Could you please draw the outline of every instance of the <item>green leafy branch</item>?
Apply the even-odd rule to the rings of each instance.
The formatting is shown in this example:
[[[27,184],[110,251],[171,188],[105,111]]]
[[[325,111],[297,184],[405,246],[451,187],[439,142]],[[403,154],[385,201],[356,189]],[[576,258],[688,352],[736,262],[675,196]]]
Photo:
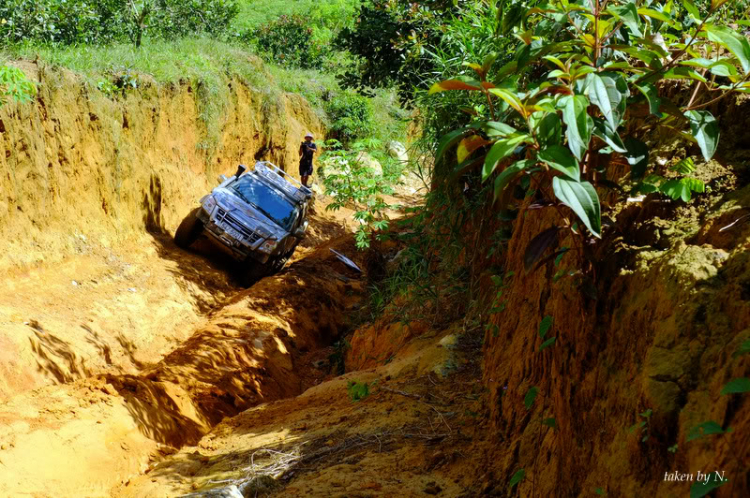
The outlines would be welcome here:
[[[611,173],[613,166],[629,166],[639,191],[660,193],[686,202],[705,189],[700,179],[686,176],[696,169],[691,160],[684,160],[673,168],[680,178],[664,178],[650,171],[649,148],[641,137],[655,129],[666,130],[698,145],[706,162],[716,154],[719,138],[719,124],[706,107],[732,93],[750,93],[750,45],[746,38],[718,24],[716,15],[724,2],[714,0],[704,17],[686,0],[681,8],[672,4],[641,6],[631,0],[618,0],[575,3],[559,0],[531,9],[516,1],[503,19],[504,29],[519,41],[514,58],[498,69],[492,68],[498,56],[491,54],[481,63],[466,64],[473,73],[432,84],[430,94],[449,91],[478,92],[486,101],[486,112],[466,126],[444,135],[437,144],[436,161],[454,165],[448,179],[456,179],[479,168],[482,182],[494,182],[494,200],[500,210],[511,210],[516,204],[514,193],[520,186],[539,208],[554,208],[561,222],[537,242],[543,250],[530,251],[537,256],[526,262],[529,270],[547,249],[555,247],[563,230],[573,233],[573,250],[585,251],[587,244],[575,241],[586,235],[576,225],[579,221],[594,238],[602,237],[601,203],[597,189],[618,187]],[[686,80],[696,85],[689,103],[681,109],[658,93],[657,83],[662,80]],[[647,122],[636,131],[630,124],[636,115]],[[455,149],[455,160],[447,153]]]
[[[355,235],[357,247],[361,249],[369,247],[372,232],[387,230],[390,222],[387,211],[398,206],[389,204],[382,196],[394,194],[392,185],[396,180],[377,173],[365,160],[365,153],[378,149],[380,142],[376,140],[368,140],[355,142],[350,149],[344,149],[340,142],[330,139],[326,144],[326,150],[322,156],[324,183],[327,194],[333,196],[333,202],[327,206],[327,210],[336,210],[346,207],[352,207],[354,211],[353,217],[360,225]]]
[[[18,68],[2,65],[0,68],[0,107],[8,103],[9,99],[21,103],[29,103],[36,94],[37,89],[35,84],[27,78],[25,74]]]

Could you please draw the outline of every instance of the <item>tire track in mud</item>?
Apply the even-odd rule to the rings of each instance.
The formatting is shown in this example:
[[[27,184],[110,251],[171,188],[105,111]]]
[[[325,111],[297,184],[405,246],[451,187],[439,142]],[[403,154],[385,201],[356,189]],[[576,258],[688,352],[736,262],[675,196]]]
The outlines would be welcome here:
[[[111,373],[26,393],[0,409],[0,470],[0,496],[14,496],[22,493],[41,496],[109,496],[112,488],[147,470],[149,462],[198,440],[224,418],[261,403],[298,395],[312,384],[298,364],[300,356],[331,344],[346,329],[345,316],[362,299],[365,283],[328,251],[332,245],[364,267],[363,255],[357,253],[350,235],[320,246],[282,272],[230,297],[224,306],[206,310],[207,323],[155,365],[133,375]]]

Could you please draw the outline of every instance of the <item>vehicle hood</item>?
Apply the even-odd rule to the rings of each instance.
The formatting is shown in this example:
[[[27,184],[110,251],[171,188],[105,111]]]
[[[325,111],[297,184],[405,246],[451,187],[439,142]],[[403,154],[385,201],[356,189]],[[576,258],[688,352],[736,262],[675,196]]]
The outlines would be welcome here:
[[[273,238],[280,239],[285,236],[286,231],[257,209],[243,200],[228,188],[216,188],[212,193],[220,206],[228,210],[229,213],[249,228],[255,231],[260,227],[264,228],[266,232],[269,232]]]

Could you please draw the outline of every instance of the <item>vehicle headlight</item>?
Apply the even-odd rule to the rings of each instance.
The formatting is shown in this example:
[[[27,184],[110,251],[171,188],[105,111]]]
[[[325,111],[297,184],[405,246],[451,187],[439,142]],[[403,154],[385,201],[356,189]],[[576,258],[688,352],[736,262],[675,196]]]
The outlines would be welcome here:
[[[271,253],[276,248],[277,242],[276,240],[272,239],[268,239],[260,246],[259,250],[265,253]]]
[[[214,196],[210,195],[209,195],[202,201],[203,208],[207,213],[211,214],[217,204],[216,198]]]

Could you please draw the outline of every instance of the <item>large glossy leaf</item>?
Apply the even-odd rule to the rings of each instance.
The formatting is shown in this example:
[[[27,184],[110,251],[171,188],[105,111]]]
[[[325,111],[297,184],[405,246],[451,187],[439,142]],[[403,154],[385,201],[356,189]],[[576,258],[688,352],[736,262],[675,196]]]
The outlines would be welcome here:
[[[649,160],[649,153],[647,145],[643,142],[629,136],[624,143],[626,150],[623,154],[631,168],[631,178],[635,179],[639,179],[644,176]]]
[[[713,74],[724,77],[733,76],[738,74],[736,67],[726,58],[721,58],[717,60],[711,60],[703,58],[695,58],[690,60],[681,62],[682,65],[702,68],[707,69]]]
[[[649,104],[650,113],[660,118],[664,115],[660,112],[661,99],[656,88],[652,83],[646,83],[641,85],[636,85],[636,87],[646,98]]]
[[[507,167],[499,174],[495,180],[494,189],[494,202],[498,199],[505,188],[515,177],[525,169],[534,165],[536,163],[531,160],[522,160],[514,163]]]
[[[691,486],[690,493],[690,498],[701,498],[709,494],[714,490],[724,485],[729,482],[729,478],[723,478],[715,473],[710,475],[707,481],[697,482]]]
[[[480,127],[481,130],[486,133],[488,137],[504,137],[512,134],[518,132],[515,128],[507,124],[502,122],[493,121],[484,122]]]
[[[609,123],[599,118],[594,118],[594,134],[603,140],[615,151],[621,153],[625,153],[627,150],[621,138],[617,132],[611,129]]]
[[[690,16],[691,16],[696,20],[694,21],[700,22],[701,20],[700,14],[698,9],[695,5],[691,0],[682,0],[683,5],[688,12]]]
[[[567,148],[559,145],[552,145],[547,147],[538,153],[538,159],[554,169],[560,172],[575,181],[580,181],[580,170],[578,162],[572,155]]]
[[[447,80],[433,84],[429,90],[429,94],[452,90],[462,90],[477,91],[481,90],[481,83],[478,81],[453,79],[455,80]]]
[[[450,132],[444,135],[440,140],[437,148],[435,161],[438,162],[443,156],[447,149],[462,139],[464,135],[473,130],[473,128],[467,127],[459,129]]]
[[[523,19],[526,12],[526,9],[522,3],[513,3],[506,9],[499,9],[498,12],[501,28],[501,34],[506,35],[510,33],[512,29],[518,25]]]
[[[601,226],[601,216],[600,203],[595,189],[589,182],[577,182],[559,177],[553,177],[553,190],[557,198],[572,210],[585,225],[593,235],[600,238]]]
[[[750,392],[750,379],[746,377],[741,378],[736,378],[727,383],[722,389],[720,395],[732,394],[736,394],[741,393]]]
[[[523,105],[517,95],[510,91],[502,88],[494,88],[490,90],[490,93],[499,97],[509,104],[512,108],[518,112],[525,118],[527,114]]]
[[[604,118],[609,124],[611,129],[616,130],[620,123],[624,114],[626,102],[629,92],[627,84],[621,76],[616,74],[594,73],[588,76],[589,80],[588,95],[591,102],[599,108]]]
[[[562,122],[556,112],[547,112],[539,111],[532,115],[531,122],[536,133],[536,137],[541,146],[544,147],[551,145],[560,145],[562,142]]]
[[[692,134],[697,141],[705,160],[707,161],[712,158],[717,149],[720,133],[718,123],[709,111],[699,110],[687,111],[684,115],[689,119]]]
[[[472,135],[461,140],[457,149],[457,161],[460,163],[467,159],[474,151],[490,143],[482,137],[478,135]]]
[[[620,7],[613,7],[609,10],[625,24],[630,30],[632,34],[638,37],[643,37],[640,24],[640,20],[635,2],[630,2]]]
[[[662,12],[647,8],[638,8],[637,10],[640,15],[646,16],[659,21],[666,22],[670,22],[671,18]]]
[[[582,160],[584,155],[588,148],[589,143],[593,126],[593,121],[587,113],[587,108],[589,103],[587,97],[580,95],[567,96],[560,100],[562,105],[564,101],[563,114],[563,119],[567,127],[566,134],[568,141],[568,145],[572,153],[578,160]]]
[[[524,265],[526,270],[531,269],[534,265],[548,249],[556,247],[559,241],[558,238],[560,227],[554,226],[541,232],[530,241],[524,253]]]
[[[495,143],[487,154],[482,172],[482,182],[486,181],[493,172],[501,160],[511,155],[520,142],[522,142],[528,138],[528,135],[516,135],[511,137],[500,139]]]
[[[706,24],[704,28],[708,34],[708,39],[713,42],[716,42],[728,49],[739,61],[744,73],[750,72],[750,43],[746,37],[725,27]]]

